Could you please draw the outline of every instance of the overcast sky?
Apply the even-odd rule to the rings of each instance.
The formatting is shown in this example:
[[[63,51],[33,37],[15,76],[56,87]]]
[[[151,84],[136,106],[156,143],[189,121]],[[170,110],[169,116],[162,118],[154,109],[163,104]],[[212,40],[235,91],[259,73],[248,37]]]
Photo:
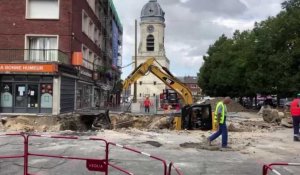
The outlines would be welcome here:
[[[205,55],[209,45],[213,44],[216,39],[223,34],[230,36],[236,29],[245,30],[253,28],[254,22],[263,20],[270,16],[274,16],[281,11],[281,3],[285,0],[158,0],[166,14],[165,16],[166,20],[165,43],[166,54],[170,61],[170,71],[177,76],[185,76],[187,75],[196,76],[203,62],[202,56]],[[142,7],[150,0],[114,0],[115,5],[124,28],[123,35],[123,66],[132,62],[132,57],[134,54],[134,19],[140,20],[140,14]],[[123,73],[121,78],[126,78],[132,70],[132,66],[122,69]]]

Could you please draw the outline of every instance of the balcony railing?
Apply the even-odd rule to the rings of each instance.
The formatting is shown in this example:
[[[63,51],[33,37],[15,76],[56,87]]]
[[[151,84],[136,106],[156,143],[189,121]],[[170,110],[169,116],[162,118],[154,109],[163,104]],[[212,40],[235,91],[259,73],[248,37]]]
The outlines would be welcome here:
[[[18,62],[56,62],[66,64],[70,64],[70,60],[67,54],[59,50],[55,49],[0,49],[0,62],[11,63]]]

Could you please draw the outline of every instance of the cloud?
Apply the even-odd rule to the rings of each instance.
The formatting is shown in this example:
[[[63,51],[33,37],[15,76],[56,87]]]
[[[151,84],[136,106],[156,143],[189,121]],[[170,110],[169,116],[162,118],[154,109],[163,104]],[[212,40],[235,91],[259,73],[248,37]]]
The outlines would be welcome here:
[[[239,0],[190,0],[185,3],[183,3],[184,6],[188,8],[194,13],[199,14],[208,13],[214,15],[220,15],[224,16],[229,17],[240,15],[246,11],[247,9],[246,5]]]
[[[225,34],[228,36],[232,36],[233,31],[237,29],[242,30],[252,29],[255,21],[260,21],[265,19],[269,16],[273,16],[280,12],[281,8],[281,3],[285,0],[158,0],[166,14],[165,16],[166,20],[165,43],[166,53],[171,63],[171,72],[179,76],[190,75],[196,76],[200,68],[203,63],[202,56],[205,55],[208,48],[220,35]],[[134,54],[134,20],[140,18],[140,13],[142,8],[149,0],[114,0],[114,2],[124,27],[123,46],[123,66],[132,62],[132,57]],[[132,67],[123,68],[123,73],[122,77],[124,78],[132,71]]]

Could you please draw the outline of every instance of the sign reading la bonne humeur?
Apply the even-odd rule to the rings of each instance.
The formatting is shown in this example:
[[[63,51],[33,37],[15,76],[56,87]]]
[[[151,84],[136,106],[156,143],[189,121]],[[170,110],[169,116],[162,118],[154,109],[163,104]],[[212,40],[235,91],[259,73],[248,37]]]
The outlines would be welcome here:
[[[31,72],[44,73],[48,73],[57,72],[57,65],[53,64],[0,64],[0,72]]]

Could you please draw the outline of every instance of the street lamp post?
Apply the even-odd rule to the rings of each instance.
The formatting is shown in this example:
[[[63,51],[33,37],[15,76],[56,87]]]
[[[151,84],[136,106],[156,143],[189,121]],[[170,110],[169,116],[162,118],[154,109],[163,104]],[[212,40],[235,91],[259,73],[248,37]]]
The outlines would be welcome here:
[[[135,20],[135,64],[134,62],[135,66],[135,70],[137,67],[137,20]],[[134,97],[133,102],[136,103],[137,101],[137,82],[135,82],[134,85]]]

